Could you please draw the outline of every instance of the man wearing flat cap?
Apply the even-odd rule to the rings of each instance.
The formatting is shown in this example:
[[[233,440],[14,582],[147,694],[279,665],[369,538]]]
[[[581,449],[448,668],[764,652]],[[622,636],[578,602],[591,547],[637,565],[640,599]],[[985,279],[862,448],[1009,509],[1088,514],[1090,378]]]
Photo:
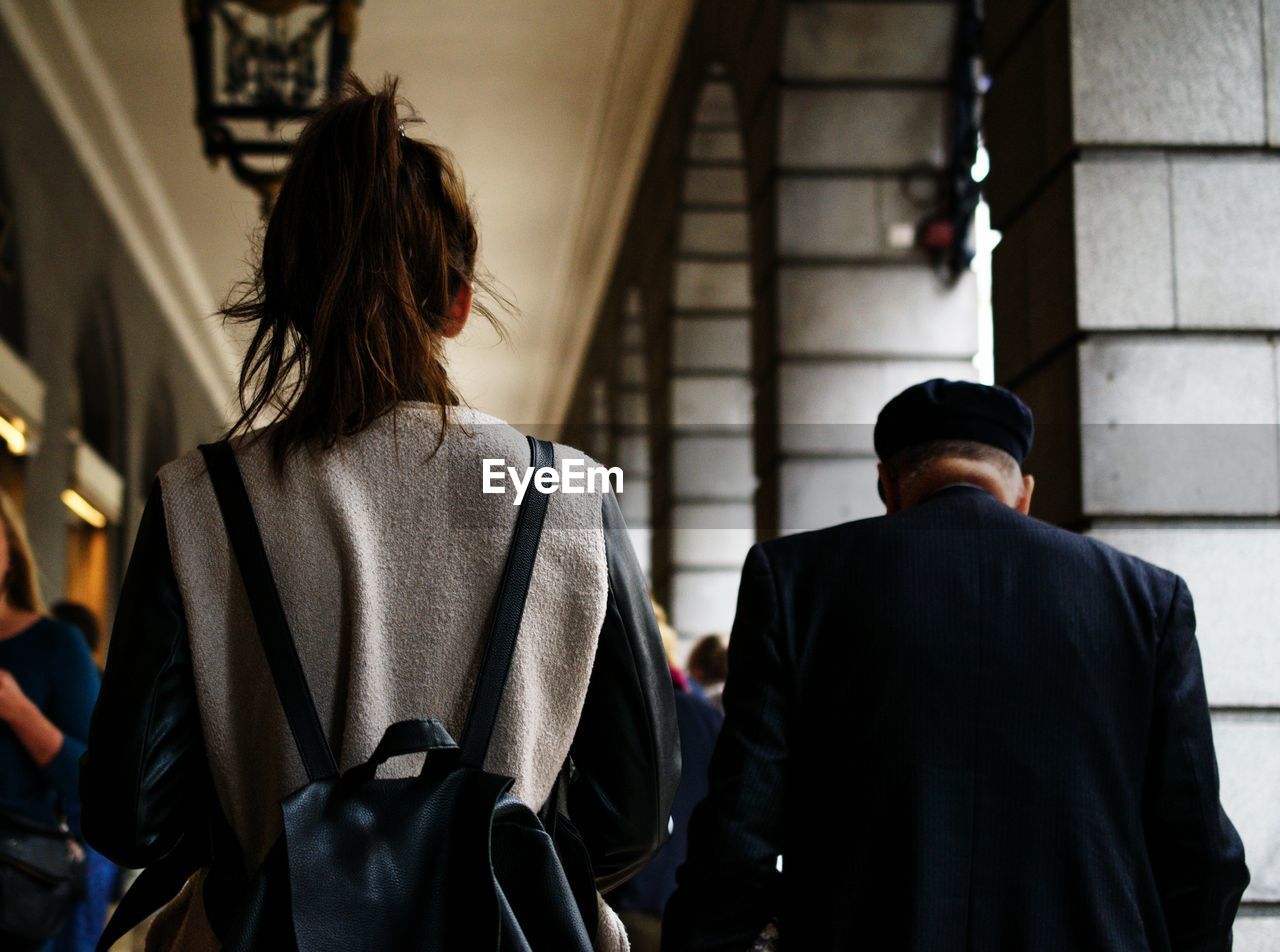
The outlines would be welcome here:
[[[933,379],[905,390],[882,410],[874,433],[885,516],[756,544],[746,558],[731,641],[724,724],[711,769],[709,796],[693,815],[686,862],[666,914],[663,952],[741,952],[776,930],[782,950],[944,952],[1116,952],[1231,949],[1231,925],[1248,878],[1240,838],[1220,806],[1217,770],[1190,594],[1181,578],[1092,540],[1028,517],[1034,483],[1021,469],[1034,441],[1031,412],[1008,390]]]

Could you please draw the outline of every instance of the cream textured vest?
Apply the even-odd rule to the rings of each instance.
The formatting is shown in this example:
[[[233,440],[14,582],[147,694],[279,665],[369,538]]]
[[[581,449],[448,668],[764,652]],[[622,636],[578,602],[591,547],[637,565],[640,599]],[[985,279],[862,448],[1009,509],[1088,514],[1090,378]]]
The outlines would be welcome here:
[[[514,492],[483,493],[484,459],[500,458],[523,471],[530,461],[527,441],[516,429],[474,410],[456,407],[442,441],[438,407],[410,402],[329,452],[294,452],[279,479],[273,474],[267,440],[240,440],[237,456],[317,709],[342,770],[366,760],[389,724],[406,718],[438,718],[460,739],[492,606],[515,522]],[[202,458],[195,450],[161,470],[159,477],[173,563],[185,613],[205,742],[216,793],[252,870],[280,832],[278,801],[306,782],[275,693]],[[515,778],[514,793],[536,810],[548,797],[578,725],[606,606],[608,582],[599,494],[552,495],[509,681],[486,768]],[[170,909],[170,923],[154,930],[193,945],[193,909]],[[612,915],[602,914],[602,947],[626,947]],[[385,776],[407,775],[419,769],[420,758],[402,758],[383,768]],[[557,445],[556,461],[580,453]],[[189,886],[187,903],[200,901]]]

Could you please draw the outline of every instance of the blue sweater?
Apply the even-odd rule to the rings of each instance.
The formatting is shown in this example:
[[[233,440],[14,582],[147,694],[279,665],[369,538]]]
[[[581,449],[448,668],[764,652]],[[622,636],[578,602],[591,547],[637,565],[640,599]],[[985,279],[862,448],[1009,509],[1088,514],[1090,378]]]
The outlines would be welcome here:
[[[98,694],[99,675],[83,638],[76,628],[50,619],[41,619],[17,634],[0,641],[0,667],[11,673],[23,691],[64,735],[64,741],[53,761],[43,768],[37,766],[7,724],[0,723],[0,808],[18,811],[42,822],[52,822],[61,816],[79,818],[79,760],[85,749],[91,712]]]

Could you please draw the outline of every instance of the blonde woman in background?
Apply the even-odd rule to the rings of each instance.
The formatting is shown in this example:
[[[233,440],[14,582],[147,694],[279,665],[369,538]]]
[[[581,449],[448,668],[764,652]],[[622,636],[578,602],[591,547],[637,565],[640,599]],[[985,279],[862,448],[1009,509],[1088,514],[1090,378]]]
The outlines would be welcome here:
[[[7,828],[21,829],[28,822],[51,828],[66,820],[78,832],[79,807],[78,786],[80,757],[85,748],[90,717],[98,692],[98,672],[78,630],[47,616],[38,583],[38,575],[24,525],[10,497],[0,491],[0,789],[0,819]],[[54,949],[53,943],[5,933],[0,925],[0,949]],[[64,920],[69,910],[51,916],[53,921]],[[4,911],[5,896],[0,894],[0,913]]]

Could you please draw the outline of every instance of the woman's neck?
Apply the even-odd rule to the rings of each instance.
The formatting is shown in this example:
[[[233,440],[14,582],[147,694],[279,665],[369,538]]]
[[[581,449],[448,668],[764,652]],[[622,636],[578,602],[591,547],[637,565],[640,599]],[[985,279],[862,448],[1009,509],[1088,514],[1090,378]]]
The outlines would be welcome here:
[[[19,634],[27,629],[39,619],[39,614],[10,604],[5,600],[0,600],[0,640],[4,640]]]

